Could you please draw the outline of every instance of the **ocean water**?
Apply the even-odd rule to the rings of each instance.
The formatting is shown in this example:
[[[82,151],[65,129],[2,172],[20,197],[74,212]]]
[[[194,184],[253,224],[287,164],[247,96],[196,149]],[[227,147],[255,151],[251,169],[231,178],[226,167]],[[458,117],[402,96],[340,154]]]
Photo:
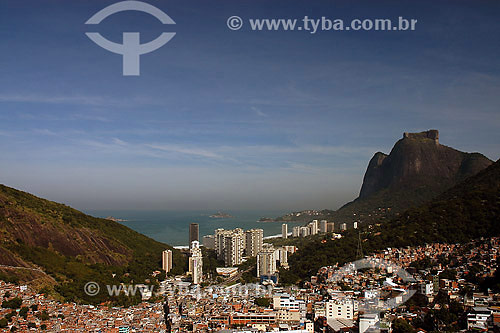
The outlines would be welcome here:
[[[132,229],[156,240],[174,246],[187,246],[189,242],[189,227],[190,223],[198,223],[200,232],[200,242],[204,235],[213,234],[215,229],[221,228],[228,229],[241,228],[245,230],[255,228],[259,228],[264,230],[264,236],[269,236],[281,234],[281,222],[257,222],[262,217],[278,217],[288,212],[280,211],[226,211],[234,218],[220,219],[209,218],[215,211],[129,211],[123,210],[119,211],[97,210],[93,211],[86,211],[87,214],[97,217],[105,218],[109,216],[126,220],[121,223]],[[288,231],[291,232],[292,227],[303,223],[288,222]]]

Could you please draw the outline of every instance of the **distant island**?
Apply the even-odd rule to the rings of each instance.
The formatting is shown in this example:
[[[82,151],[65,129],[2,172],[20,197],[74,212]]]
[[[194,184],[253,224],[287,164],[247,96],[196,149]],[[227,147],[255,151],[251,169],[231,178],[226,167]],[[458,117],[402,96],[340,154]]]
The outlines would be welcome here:
[[[109,216],[104,219],[109,220],[115,222],[124,222],[128,221],[128,220],[116,218],[112,216]]]
[[[211,218],[221,219],[222,218],[231,218],[235,217],[227,213],[222,212],[218,212],[214,214],[209,216]]]

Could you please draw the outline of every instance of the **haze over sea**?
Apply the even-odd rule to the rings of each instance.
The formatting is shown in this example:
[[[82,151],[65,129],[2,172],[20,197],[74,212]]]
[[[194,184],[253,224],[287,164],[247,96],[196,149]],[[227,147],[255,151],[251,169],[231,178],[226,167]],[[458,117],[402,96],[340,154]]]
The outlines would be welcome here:
[[[258,222],[259,218],[264,217],[274,217],[281,216],[289,212],[279,211],[223,211],[234,217],[222,219],[212,218],[209,217],[217,211],[147,211],[107,210],[89,210],[84,213],[97,217],[105,218],[109,216],[127,221],[119,222],[136,231],[152,238],[158,241],[166,243],[173,246],[187,246],[189,242],[188,233],[190,223],[198,223],[200,230],[200,242],[203,235],[214,234],[214,229],[221,228],[228,229],[241,228],[245,230],[256,228],[264,229],[264,236],[270,236],[280,234],[282,223],[276,222]],[[304,223],[288,222],[290,232],[292,227]]]

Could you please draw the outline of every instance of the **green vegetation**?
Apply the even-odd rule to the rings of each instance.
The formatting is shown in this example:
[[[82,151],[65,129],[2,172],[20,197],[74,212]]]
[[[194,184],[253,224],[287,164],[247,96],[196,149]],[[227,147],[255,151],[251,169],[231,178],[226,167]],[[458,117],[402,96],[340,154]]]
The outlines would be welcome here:
[[[211,249],[209,249],[202,247],[203,263],[203,270],[204,274],[209,274],[214,277],[217,276],[216,269],[218,267],[224,267],[224,261],[220,260],[217,259],[216,251]]]
[[[290,237],[285,239],[281,238],[266,239],[265,243],[272,243],[275,247],[290,246],[295,246],[299,248],[303,247],[308,244],[312,242],[318,242],[322,240],[327,239],[332,236],[329,233],[328,235],[322,234],[316,234],[318,235],[313,235],[305,237]]]
[[[10,275],[4,272],[0,271],[0,280],[4,281],[8,283],[12,283],[17,284],[19,283],[19,279],[18,277],[14,275]]]
[[[464,331],[467,327],[466,316],[462,304],[454,300],[449,302],[449,300],[441,305],[443,305],[439,310],[431,310],[425,314],[425,316],[421,318],[416,318],[413,323],[414,327],[422,328],[429,332],[451,332]]]
[[[21,307],[22,303],[22,299],[17,297],[10,300],[4,300],[2,303],[2,308],[17,309],[18,309]]]
[[[142,235],[119,223],[90,216],[64,205],[39,198],[24,192],[0,185],[0,232],[2,236],[0,244],[0,251],[9,261],[7,265],[39,267],[57,281],[56,285],[48,282],[46,292],[59,294],[66,300],[96,304],[107,300],[120,305],[121,299],[111,298],[104,291],[106,284],[132,283],[144,283],[149,279],[153,285],[158,282],[150,275],[153,271],[161,269],[161,254],[164,249],[173,249],[173,274],[182,274],[187,268],[186,256],[169,246]],[[42,273],[34,272],[28,274],[26,270],[9,270],[9,272],[0,272],[0,279],[12,282],[18,282],[40,277]],[[101,293],[93,298],[85,295],[83,287],[88,281],[96,281],[101,287]]]
[[[43,311],[36,314],[36,317],[41,320],[44,321],[49,320],[50,318],[50,317],[47,311],[45,310],[43,310]]]
[[[440,276],[439,274],[440,279],[444,279],[455,280],[457,275],[457,273],[455,270],[447,269],[442,272],[441,271]]]
[[[27,316],[29,309],[28,307],[22,307],[19,312],[19,315],[25,319],[27,318]]]
[[[392,324],[393,332],[396,333],[412,333],[417,331],[405,320],[401,318],[398,318],[397,320],[396,318]]]
[[[258,278],[256,277],[257,273],[257,258],[255,257],[251,257],[245,262],[238,266],[239,269],[242,274],[239,282],[243,284],[252,283],[254,283],[258,282]]]
[[[268,307],[269,307],[272,301],[272,299],[270,298],[255,298],[254,302],[255,304],[255,305],[267,308]]]
[[[381,250],[390,247],[416,246],[434,242],[451,243],[462,243],[482,237],[495,236],[500,235],[500,180],[500,160],[477,175],[469,178],[440,196],[435,200],[420,207],[408,210],[392,221],[364,228],[361,232],[363,250],[365,254]],[[358,244],[358,230],[348,230],[342,239],[322,243],[314,242],[300,248],[298,252],[289,258],[290,270],[280,270],[281,283],[295,283],[316,274],[319,268],[337,263],[342,264],[356,259],[356,252]]]

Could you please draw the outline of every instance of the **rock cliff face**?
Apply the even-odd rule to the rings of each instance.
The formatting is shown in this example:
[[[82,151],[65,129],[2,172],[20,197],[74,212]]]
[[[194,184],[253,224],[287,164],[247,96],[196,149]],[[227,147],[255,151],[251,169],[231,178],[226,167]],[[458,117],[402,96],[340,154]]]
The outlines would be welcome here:
[[[466,153],[440,144],[438,130],[430,130],[419,133],[404,133],[403,138],[398,140],[388,155],[378,151],[370,161],[367,168],[360,193],[358,198],[324,217],[334,220],[345,222],[350,226],[353,221],[370,222],[382,222],[412,207],[418,206],[435,198],[442,193],[467,178],[476,174],[490,166],[493,162],[479,153]]]
[[[439,133],[436,129],[419,133],[404,133],[403,138],[396,143],[389,155],[379,152],[374,155],[368,166],[360,193],[359,199],[366,198],[383,190],[392,190],[396,191],[403,190],[410,192],[417,189],[426,188],[443,191],[468,177],[476,174],[492,164],[491,160],[478,153],[465,153],[443,145],[439,144]]]
[[[476,174],[490,166],[493,162],[483,155],[478,153],[467,153],[439,144],[439,130],[430,130],[425,132],[415,133],[404,133],[403,138],[397,141],[389,154],[377,152],[369,162],[364,178],[359,197],[335,211],[329,210],[320,211],[317,215],[303,214],[299,217],[291,214],[275,219],[279,221],[290,220],[306,221],[313,219],[329,219],[338,225],[345,222],[349,228],[355,220],[362,223],[369,222],[383,222],[398,215],[407,209],[421,205],[433,199],[462,181]]]

